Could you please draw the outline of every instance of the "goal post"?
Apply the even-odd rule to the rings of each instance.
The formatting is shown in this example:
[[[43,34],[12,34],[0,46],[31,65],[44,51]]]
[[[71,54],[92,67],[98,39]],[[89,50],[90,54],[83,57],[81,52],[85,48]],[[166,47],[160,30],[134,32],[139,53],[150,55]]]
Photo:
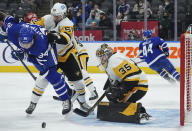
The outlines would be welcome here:
[[[181,35],[180,43],[181,55],[180,53],[181,58],[180,59],[180,92],[180,125],[182,126],[186,123],[191,123],[192,121],[192,105],[191,101],[192,95],[192,89],[191,85],[192,79],[191,81],[192,74],[191,70],[192,66],[192,34],[187,34],[185,33]]]

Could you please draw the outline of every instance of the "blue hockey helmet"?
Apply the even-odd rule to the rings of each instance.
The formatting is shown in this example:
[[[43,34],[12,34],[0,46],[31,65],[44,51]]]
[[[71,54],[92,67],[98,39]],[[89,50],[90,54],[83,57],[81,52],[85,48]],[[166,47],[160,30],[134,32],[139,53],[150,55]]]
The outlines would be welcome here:
[[[152,31],[150,30],[146,30],[143,32],[143,36],[147,37],[145,38],[150,38],[152,35]]]
[[[35,33],[33,29],[29,26],[28,25],[24,25],[20,30],[19,35],[19,45],[23,48],[28,49],[33,45]]]

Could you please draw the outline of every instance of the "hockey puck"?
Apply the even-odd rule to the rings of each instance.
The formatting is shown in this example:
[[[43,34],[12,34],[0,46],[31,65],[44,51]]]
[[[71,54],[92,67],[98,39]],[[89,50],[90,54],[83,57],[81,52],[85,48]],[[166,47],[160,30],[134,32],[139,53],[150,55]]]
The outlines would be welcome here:
[[[46,122],[42,122],[42,128],[46,128]]]

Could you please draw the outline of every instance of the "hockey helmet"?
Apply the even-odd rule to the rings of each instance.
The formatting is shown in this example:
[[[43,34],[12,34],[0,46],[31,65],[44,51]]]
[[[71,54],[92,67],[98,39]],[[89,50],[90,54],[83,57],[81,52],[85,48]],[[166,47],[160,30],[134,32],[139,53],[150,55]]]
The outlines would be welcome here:
[[[65,4],[59,3],[55,3],[52,8],[51,11],[51,15],[56,16],[63,16],[66,12],[67,14],[67,6]]]
[[[101,45],[101,49],[106,49],[104,48],[110,47],[105,43]]]
[[[113,51],[111,47],[107,46],[108,47],[101,46],[101,48],[97,49],[96,52],[96,56],[99,58],[102,65],[106,63],[111,56],[113,55]]]
[[[147,38],[150,38],[152,35],[152,31],[150,30],[146,30],[143,32],[143,36]]]
[[[38,18],[37,14],[31,12],[27,14],[25,18],[25,22],[30,23],[31,21],[38,20]]]
[[[28,25],[23,25],[21,29],[20,28],[19,36],[18,40],[19,38],[19,44],[22,48],[27,49],[31,48],[32,44],[33,46],[34,41],[35,33],[33,29]]]

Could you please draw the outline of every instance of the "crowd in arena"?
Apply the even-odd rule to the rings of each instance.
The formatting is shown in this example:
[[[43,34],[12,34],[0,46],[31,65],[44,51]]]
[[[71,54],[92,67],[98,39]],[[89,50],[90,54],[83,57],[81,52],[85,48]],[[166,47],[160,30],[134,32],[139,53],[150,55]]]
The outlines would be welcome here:
[[[147,17],[148,21],[159,21],[158,28],[158,32],[159,36],[167,40],[173,39],[174,25],[174,0],[147,0]],[[113,1],[109,2],[108,0],[86,0],[85,9],[85,23],[86,29],[96,29],[111,30],[105,34],[110,34],[113,29]],[[120,25],[122,21],[144,21],[144,0],[116,0],[117,3],[116,6],[117,7],[116,16],[117,32],[120,30]],[[8,12],[12,14],[16,14],[20,17],[24,19],[28,14],[26,13],[32,12],[37,14],[41,10],[41,6],[46,2],[50,3],[50,1],[48,0],[1,0],[0,5],[0,9]],[[68,16],[73,22],[77,30],[81,30],[83,17],[82,4],[81,0],[53,0],[53,2],[60,2],[66,4],[68,8]],[[178,11],[177,15],[178,19],[178,36],[183,32],[186,27],[192,21],[188,18],[191,16],[190,5],[190,0],[185,0],[183,1],[179,0],[178,3]],[[47,7],[48,11],[50,7]],[[133,36],[137,36],[135,33]],[[7,1],[7,3],[3,1]],[[182,21],[185,20],[185,22]]]

